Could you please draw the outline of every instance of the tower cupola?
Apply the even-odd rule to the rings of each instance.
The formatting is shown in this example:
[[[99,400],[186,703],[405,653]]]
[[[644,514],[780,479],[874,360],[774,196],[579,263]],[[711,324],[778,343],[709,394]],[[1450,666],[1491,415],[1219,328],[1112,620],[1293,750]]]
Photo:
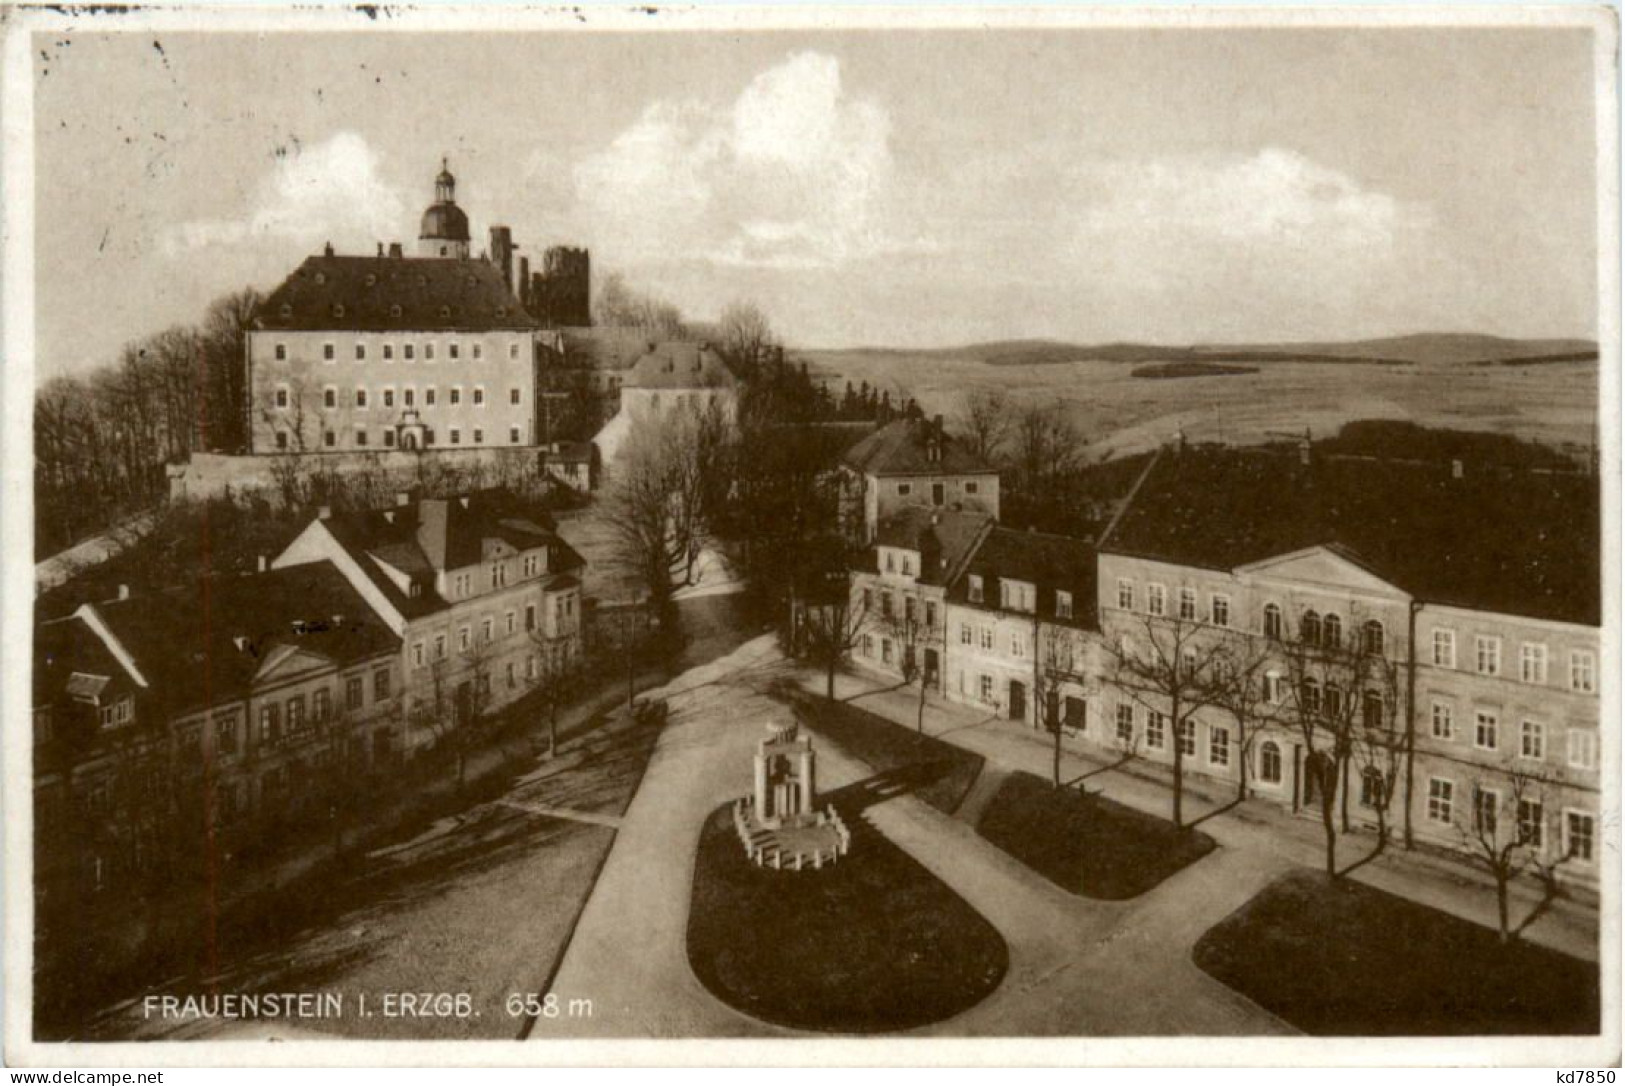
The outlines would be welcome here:
[[[449,163],[443,158],[442,169],[435,179],[435,201],[422,215],[419,239],[419,256],[467,259],[469,254],[470,232],[467,216],[455,203],[455,178],[449,170]]]

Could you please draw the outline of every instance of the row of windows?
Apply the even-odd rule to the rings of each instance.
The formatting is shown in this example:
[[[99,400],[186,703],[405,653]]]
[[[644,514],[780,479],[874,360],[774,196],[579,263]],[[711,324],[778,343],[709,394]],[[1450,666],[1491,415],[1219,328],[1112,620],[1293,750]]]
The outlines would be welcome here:
[[[942,482],[930,482],[933,505],[942,505],[946,503],[946,484]],[[896,493],[898,497],[911,497],[914,491],[914,484],[910,482],[901,482],[896,485]],[[977,481],[969,480],[962,483],[964,494],[973,496],[979,494],[979,485]]]
[[[1546,828],[1544,806],[1538,799],[1518,797],[1515,810],[1507,807],[1501,793],[1495,789],[1475,786],[1471,793],[1469,814],[1473,831],[1493,841],[1501,840],[1503,815],[1511,815],[1514,822],[1515,841],[1539,852],[1545,848]],[[1580,863],[1592,863],[1596,855],[1596,820],[1594,814],[1576,809],[1564,809],[1562,825],[1562,854]],[[1454,826],[1457,818],[1457,783],[1449,778],[1429,777],[1426,813],[1428,820],[1437,824]]]
[[[286,384],[278,384],[273,391],[273,401],[277,409],[289,409],[294,399],[291,387]],[[357,385],[353,392],[353,408],[366,411],[375,400],[369,387]],[[337,386],[328,385],[323,388],[322,404],[325,409],[337,409],[340,405],[340,391]],[[383,386],[378,392],[377,402],[386,410],[396,407],[396,390],[394,386]],[[414,386],[405,386],[400,391],[400,407],[411,408],[418,406],[416,392]],[[469,390],[471,404],[476,407],[485,407],[487,402],[485,385],[475,385]],[[453,407],[461,406],[463,401],[463,386],[450,386],[447,390],[447,405]],[[437,387],[430,385],[423,390],[422,407],[437,407]],[[523,405],[523,390],[518,387],[510,387],[508,397],[509,404],[516,407]]]
[[[437,341],[426,341],[422,343],[407,341],[400,345],[401,359],[408,362],[418,360],[420,345],[422,359],[426,362],[435,362],[437,354]],[[462,345],[458,340],[445,343],[446,359],[454,361],[462,360]],[[396,358],[396,343],[385,342],[379,345],[381,360],[392,363]],[[353,360],[364,363],[369,357],[369,345],[364,342],[356,342],[353,347]],[[327,362],[336,362],[338,355],[337,344],[325,341],[322,345],[322,359]],[[277,341],[272,349],[276,361],[286,361],[289,356],[288,343]],[[476,362],[485,358],[484,344],[476,341],[468,345],[470,358]],[[508,343],[507,358],[516,361],[521,359],[520,343]]]
[[[407,437],[398,438],[396,428],[387,428],[380,431],[380,446],[386,448],[393,448],[412,444]],[[371,443],[371,432],[365,427],[357,427],[353,430],[350,448],[368,448]],[[277,430],[274,437],[275,447],[279,450],[288,450],[292,444],[292,435],[287,430]],[[340,435],[335,430],[323,430],[322,435],[322,447],[328,449],[338,448]],[[446,430],[447,444],[451,446],[463,445],[464,431],[459,427],[451,427]],[[478,446],[486,444],[486,434],[484,428],[476,427],[469,431],[469,444]],[[518,445],[522,443],[522,428],[516,425],[508,428],[509,445]],[[436,445],[436,434],[432,428],[424,428],[423,446],[428,447]]]
[[[912,625],[923,617],[923,626],[928,629],[934,629],[937,624],[937,603],[933,600],[921,601],[912,596],[903,595],[901,617],[905,623]],[[899,617],[892,591],[881,590],[879,594],[880,616],[884,621]],[[862,606],[865,614],[870,613],[874,602],[872,590],[865,587],[862,591]]]
[[[308,707],[305,693],[294,694],[282,700],[264,700],[259,706],[259,740],[262,745],[271,746],[302,738],[332,719],[332,697],[330,689],[322,688],[310,693]],[[365,707],[365,675],[351,675],[344,679],[344,707],[346,711],[359,711]],[[372,672],[373,699],[375,704],[387,700],[391,691],[391,673],[386,667]],[[234,721],[222,721],[217,724],[217,742],[222,753],[234,753],[236,748],[236,733]]]
[[[509,636],[521,631],[519,613],[511,610],[504,613],[500,627],[494,615],[483,616],[476,624],[466,624],[457,628],[455,642],[457,652],[466,653],[474,648],[477,628],[478,644],[490,644],[498,635]],[[423,668],[432,662],[446,660],[448,652],[448,633],[439,633],[430,640],[415,640],[411,647],[411,660],[413,668]],[[575,616],[575,596],[564,595],[554,599],[555,625],[562,630],[570,626]],[[524,609],[522,630],[527,633],[536,629],[538,613],[536,604],[527,604]],[[500,587],[500,583],[505,583],[505,574],[493,573],[493,587]]]
[[[1547,645],[1539,642],[1522,642],[1519,646],[1517,678],[1522,682],[1534,685],[1548,685],[1550,681],[1550,653]],[[1567,683],[1570,690],[1593,694],[1596,689],[1596,657],[1591,650],[1577,649],[1569,652]],[[1473,666],[1477,674],[1493,677],[1502,675],[1502,639],[1492,635],[1475,635],[1473,647]],[[1431,632],[1431,659],[1434,666],[1449,669],[1457,668],[1457,639],[1455,630],[1436,626]]]
[[[1218,627],[1229,627],[1231,622],[1231,599],[1227,594],[1210,593],[1205,616],[1199,610],[1199,596],[1196,588],[1181,586],[1177,593],[1175,614],[1180,620],[1196,622],[1204,621]],[[1155,617],[1167,617],[1169,613],[1168,587],[1159,583],[1150,583],[1145,586],[1145,612]],[[1117,607],[1121,610],[1132,611],[1138,609],[1138,587],[1132,579],[1118,578],[1117,583]]]
[[[1547,728],[1543,721],[1524,719],[1519,722],[1513,749],[1518,758],[1533,761],[1544,761],[1548,755]],[[1597,765],[1597,734],[1588,728],[1570,728],[1567,733],[1566,763],[1574,769],[1593,770]],[[1492,709],[1477,708],[1472,715],[1472,742],[1476,748],[1489,751],[1502,750],[1503,738],[1499,712]],[[1451,743],[1459,738],[1454,702],[1436,698],[1431,704],[1430,727],[1432,738]]]
[[[1025,613],[1034,613],[1037,608],[1037,587],[1031,583],[1005,578],[999,579],[1001,609]],[[1072,619],[1074,615],[1073,595],[1070,591],[1057,589],[1055,593],[1056,618]],[[986,594],[984,576],[977,574],[969,574],[967,580],[968,601],[972,603],[984,603]]]

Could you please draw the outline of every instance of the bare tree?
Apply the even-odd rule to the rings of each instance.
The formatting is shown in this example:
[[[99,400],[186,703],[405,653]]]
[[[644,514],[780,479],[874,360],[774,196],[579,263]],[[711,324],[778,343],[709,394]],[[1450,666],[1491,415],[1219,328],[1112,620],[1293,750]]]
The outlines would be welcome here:
[[[865,594],[855,585],[848,591],[844,590],[845,575],[836,574],[841,584],[837,590],[823,593],[820,598],[807,600],[799,610],[803,644],[811,659],[824,670],[826,681],[826,698],[834,701],[836,673],[870,625],[870,616]]]
[[[611,273],[599,288],[594,322],[603,327],[635,329],[661,339],[682,339],[688,334],[678,307],[651,294],[631,288],[620,273]]]
[[[1386,848],[1391,830],[1388,819],[1393,797],[1408,754],[1408,737],[1399,718],[1401,696],[1400,663],[1369,652],[1363,671],[1364,689],[1361,694],[1360,724],[1355,732],[1352,753],[1361,781],[1362,804],[1375,813],[1378,822],[1377,843],[1373,854],[1379,854]]]
[[[719,347],[726,359],[746,372],[750,372],[759,364],[763,356],[776,343],[770,321],[763,310],[753,302],[740,300],[731,303],[723,309],[718,325]]]
[[[1086,445],[1062,404],[1036,402],[1021,406],[1010,422],[1010,439],[1019,487],[1029,496],[1053,495],[1075,472],[1082,462]]]
[[[964,391],[959,405],[958,426],[968,449],[985,462],[996,462],[1011,431],[1012,421],[1012,408],[1007,394],[999,388],[978,388]]]
[[[1033,622],[1034,658],[1033,682],[1035,703],[1044,725],[1049,730],[1052,740],[1052,782],[1058,789],[1062,783],[1061,765],[1063,729],[1066,723],[1061,691],[1063,685],[1069,683],[1082,687],[1087,681],[1084,671],[1084,643],[1080,632],[1057,622],[1045,622],[1035,613]]]
[[[1165,713],[1171,726],[1174,748],[1173,822],[1183,828],[1183,764],[1186,734],[1194,729],[1197,712],[1216,704],[1216,694],[1223,686],[1216,680],[1226,643],[1192,620],[1150,614],[1141,616],[1139,627],[1131,634],[1119,628],[1117,640],[1108,643],[1105,650],[1112,661],[1111,683],[1149,711]]]
[[[880,629],[891,641],[898,655],[897,661],[904,683],[917,686],[916,723],[918,733],[923,735],[923,720],[927,693],[940,673],[944,625],[941,621],[928,621],[926,614],[927,602],[916,589],[913,593],[899,593],[898,606],[888,609],[883,607],[878,623]],[[937,662],[936,671],[928,667],[928,654],[934,654]]]
[[[1232,630],[1224,637],[1221,650],[1214,662],[1212,678],[1212,704],[1229,715],[1237,730],[1236,750],[1238,759],[1237,801],[1244,801],[1248,795],[1248,771],[1251,749],[1259,730],[1274,717],[1265,675],[1272,656],[1267,646],[1245,632]]]
[[[1544,806],[1536,779],[1521,770],[1507,771],[1508,790],[1504,793],[1473,783],[1471,809],[1455,814],[1454,827],[1470,855],[1493,877],[1497,898],[1499,939],[1505,945],[1517,935],[1510,925],[1510,886],[1532,863],[1538,867],[1548,895],[1555,894],[1555,868],[1568,857],[1560,857],[1553,865],[1541,866],[1539,860],[1545,839]],[[1549,905],[1549,895],[1538,905],[1530,921]]]

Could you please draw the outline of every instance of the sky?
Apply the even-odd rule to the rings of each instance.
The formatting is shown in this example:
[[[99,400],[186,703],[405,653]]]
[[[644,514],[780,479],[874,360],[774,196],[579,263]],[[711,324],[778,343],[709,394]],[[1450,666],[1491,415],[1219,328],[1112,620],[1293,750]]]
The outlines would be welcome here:
[[[1097,29],[616,33],[43,33],[35,38],[37,375],[42,379],[110,363],[126,341],[199,318],[210,299],[248,284],[267,291],[328,240],[341,252],[373,253],[379,240],[412,243],[442,157],[448,158],[480,249],[492,223],[508,224],[525,252],[563,243],[589,247],[596,277],[613,271],[705,320],[735,299],[757,301],[792,346],[940,346],[1012,338],[1191,343],[1353,338],[1425,331],[1592,337],[1597,334],[1595,125],[1590,31],[1572,29]]]

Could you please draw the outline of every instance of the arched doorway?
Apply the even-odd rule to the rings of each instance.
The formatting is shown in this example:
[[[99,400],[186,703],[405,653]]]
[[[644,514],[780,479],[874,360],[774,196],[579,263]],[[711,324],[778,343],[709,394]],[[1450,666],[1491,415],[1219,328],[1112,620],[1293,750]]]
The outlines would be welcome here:
[[[1020,682],[1012,679],[1009,685],[1009,720],[1026,720],[1026,687]]]

